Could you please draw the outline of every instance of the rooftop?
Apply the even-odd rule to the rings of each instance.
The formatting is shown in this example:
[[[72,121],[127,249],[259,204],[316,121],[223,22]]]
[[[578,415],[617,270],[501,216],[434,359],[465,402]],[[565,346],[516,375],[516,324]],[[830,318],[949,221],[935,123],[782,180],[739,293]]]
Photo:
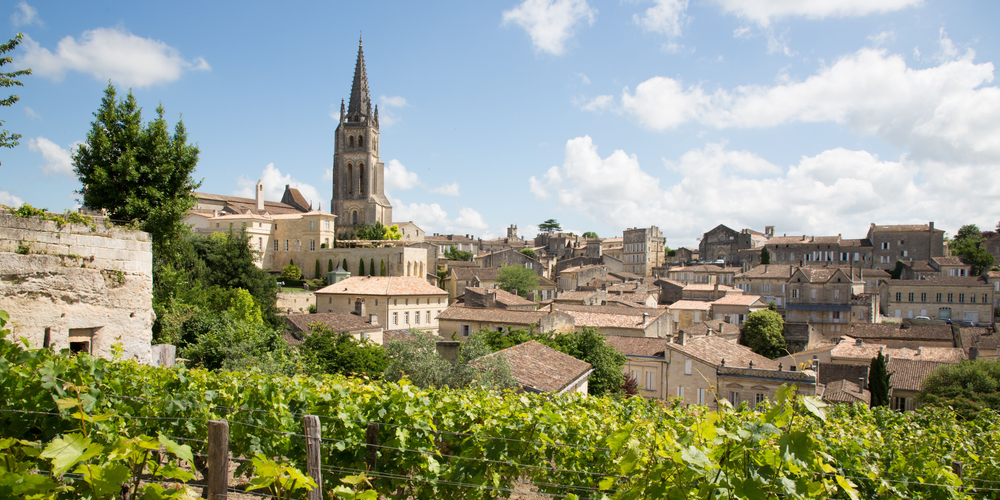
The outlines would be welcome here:
[[[321,294],[391,296],[420,295],[447,296],[447,292],[429,283],[424,279],[416,277],[373,277],[351,277],[316,291],[317,295]]]
[[[558,351],[533,340],[482,357],[500,356],[506,359],[514,379],[526,390],[534,392],[559,393],[566,389],[570,384],[586,374],[592,369],[590,364]],[[474,360],[471,364],[475,365],[478,360]]]

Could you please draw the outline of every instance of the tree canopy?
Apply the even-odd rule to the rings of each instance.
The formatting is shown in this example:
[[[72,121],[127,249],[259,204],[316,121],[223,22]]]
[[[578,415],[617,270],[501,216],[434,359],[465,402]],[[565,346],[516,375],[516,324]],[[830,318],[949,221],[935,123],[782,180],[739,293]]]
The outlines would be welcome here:
[[[32,69],[23,69],[10,72],[0,72],[0,86],[4,87],[23,86],[22,82],[15,78],[32,74]],[[2,55],[10,52],[23,40],[23,33],[18,33],[15,37],[4,44],[0,44],[0,64],[1,67],[12,62],[12,57]],[[18,145],[21,135],[16,133],[12,133],[6,130],[0,130],[0,147],[12,148]],[[18,95],[13,94],[8,97],[0,100],[0,106],[11,106],[20,100]],[[4,124],[4,120],[0,120],[0,127]]]
[[[891,389],[891,378],[892,374],[888,373],[887,366],[887,358],[880,351],[877,356],[871,359],[869,374],[868,388],[870,392],[870,407],[885,406],[889,406]]]
[[[557,232],[562,230],[561,225],[554,219],[547,219],[539,225],[539,230],[549,233]]]
[[[761,251],[760,258],[760,264],[762,265],[766,265],[770,264],[771,260],[771,256],[769,250],[768,252],[767,248],[763,248]]]
[[[1000,361],[979,359],[975,360],[965,360],[958,364],[949,364],[940,366],[925,379],[917,399],[925,404],[953,408],[961,418],[971,419],[984,410],[1000,411]]]
[[[974,276],[980,275],[983,271],[990,268],[994,262],[994,257],[984,247],[985,238],[983,234],[975,224],[968,224],[961,227],[950,245],[950,250],[953,255],[958,255],[963,257],[972,265],[971,274]]]
[[[537,255],[533,248],[524,248],[519,251],[520,253],[533,259],[537,259]]]
[[[597,233],[592,231],[587,231],[582,234],[583,239],[584,238],[591,239],[598,239],[599,237]]]
[[[370,226],[366,225],[359,226],[355,231],[355,238],[361,240],[399,240],[402,236],[400,231],[398,225],[393,225],[389,227],[384,226],[379,220],[374,225]]]
[[[763,356],[773,359],[786,354],[787,345],[783,335],[783,320],[778,313],[769,309],[765,309],[751,312],[744,325],[741,339],[741,343],[749,347],[755,352]]]
[[[309,371],[321,373],[365,376],[374,379],[380,379],[388,366],[388,361],[385,351],[382,347],[367,340],[359,341],[349,334],[336,332],[319,323],[314,323],[310,328],[301,345],[300,352]]]
[[[515,293],[522,297],[526,297],[528,292],[538,289],[538,278],[532,270],[521,266],[503,266],[498,273],[498,286],[503,290],[511,293]]]
[[[411,331],[412,339],[388,341],[385,348],[389,364],[384,373],[384,379],[390,382],[395,382],[405,377],[419,387],[446,387],[457,388],[473,386],[491,389],[507,389],[513,388],[517,385],[511,374],[509,366],[503,358],[493,356],[477,363],[470,363],[493,351],[482,340],[474,336],[463,342],[460,348],[460,358],[458,364],[453,364],[441,357],[437,351],[435,337],[418,331]]]
[[[465,261],[473,261],[473,253],[469,251],[464,251],[456,249],[452,244],[447,251],[443,254],[445,258],[450,260]]]
[[[195,202],[193,191],[201,184],[191,177],[198,160],[199,150],[196,145],[189,145],[183,121],[179,120],[170,136],[162,105],[156,108],[157,117],[143,126],[140,108],[131,91],[120,101],[114,86],[109,84],[84,143],[75,150],[72,156],[74,170],[82,184],[83,205],[92,209],[105,209],[112,220],[136,225],[151,234],[155,251],[171,248],[187,228],[183,220]]]

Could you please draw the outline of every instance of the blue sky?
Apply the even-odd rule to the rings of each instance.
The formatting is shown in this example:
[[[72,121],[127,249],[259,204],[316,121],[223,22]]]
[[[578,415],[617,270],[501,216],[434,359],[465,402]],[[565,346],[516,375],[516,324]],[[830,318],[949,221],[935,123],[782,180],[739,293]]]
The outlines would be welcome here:
[[[1000,3],[903,0],[788,1],[784,0],[670,0],[603,2],[595,0],[515,0],[500,2],[402,2],[274,3],[18,2],[0,14],[9,38],[21,31],[26,36],[7,67],[32,67],[16,105],[0,109],[5,129],[23,134],[20,147],[0,150],[0,204],[28,203],[58,211],[76,206],[78,184],[69,159],[72,146],[84,140],[108,81],[134,92],[148,120],[161,102],[171,124],[181,115],[201,154],[196,174],[205,192],[240,195],[262,177],[275,200],[289,183],[329,210],[333,137],[340,101],[349,97],[359,35],[363,35],[369,83],[381,116],[381,153],[396,220],[412,220],[429,232],[499,236],[510,223],[532,237],[539,222],[554,217],[568,230],[617,237],[627,227],[658,225],[671,247],[696,245],[700,234],[722,222],[733,228],[775,226],[778,234],[836,234],[862,238],[869,224],[932,222],[952,234],[965,222],[992,229],[1000,218],[1000,90],[995,82]]]

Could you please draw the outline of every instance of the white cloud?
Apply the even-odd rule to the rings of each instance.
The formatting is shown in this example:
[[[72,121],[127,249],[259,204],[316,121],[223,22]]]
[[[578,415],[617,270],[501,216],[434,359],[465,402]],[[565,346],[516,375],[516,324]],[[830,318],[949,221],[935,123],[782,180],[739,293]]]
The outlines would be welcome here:
[[[480,214],[472,208],[464,207],[459,210],[459,216],[454,219],[450,219],[447,212],[437,203],[404,203],[401,199],[391,199],[393,207],[393,217],[395,221],[412,221],[428,233],[457,234],[472,234],[481,233],[489,228]]]
[[[398,190],[407,190],[422,185],[417,173],[408,171],[404,165],[396,159],[392,159],[386,166],[384,173],[384,183],[385,189],[391,191]]]
[[[611,227],[648,226],[654,224],[683,243],[693,242],[701,233],[721,222],[737,228],[749,227],[760,230],[767,225],[776,225],[779,234],[842,234],[846,238],[862,238],[869,223],[900,223],[935,220],[940,227],[958,227],[968,220],[993,225],[989,220],[1000,206],[1000,181],[988,173],[996,167],[918,163],[904,157],[897,161],[885,161],[869,153],[838,148],[800,159],[799,163],[783,169],[750,152],[726,150],[725,144],[714,143],[686,152],[675,161],[664,161],[667,171],[680,177],[674,184],[662,187],[660,178],[643,170],[635,156],[617,150],[602,159],[589,136],[567,141],[563,166],[552,166],[540,181],[533,177],[528,181],[533,192],[539,189],[554,194],[560,207],[586,216]],[[937,182],[946,177],[950,182]]]
[[[868,39],[872,41],[872,45],[875,47],[880,47],[885,45],[890,42],[895,41],[896,37],[896,33],[893,31],[882,31],[882,32],[869,36]]]
[[[748,26],[741,26],[743,27],[735,28],[733,34],[734,38],[749,38],[752,36],[751,31],[752,28]]]
[[[582,109],[586,111],[602,111],[614,109],[615,101],[613,95],[600,95],[588,100],[585,98],[580,98],[574,99],[574,103],[578,105]]]
[[[939,47],[937,54],[935,56],[935,60],[942,63],[957,59],[959,56],[959,51],[952,40],[947,35],[947,34],[942,27],[939,32],[939,39],[938,43]]]
[[[0,189],[0,205],[4,205],[12,207],[18,207],[23,204],[23,200],[16,196],[15,196],[8,192]]]
[[[71,155],[73,150],[79,145],[84,143],[78,141],[71,144],[68,149],[64,149],[58,145],[46,138],[39,136],[40,137],[30,139],[28,144],[29,150],[41,153],[45,163],[38,166],[47,177],[54,174],[72,177],[74,174]]]
[[[322,177],[322,180],[330,182],[332,182],[333,177],[332,172],[332,167],[324,169],[324,170]]]
[[[513,9],[502,12],[503,25],[514,23],[527,31],[536,50],[546,52],[555,55],[561,55],[565,50],[565,44],[572,37],[577,26],[584,23],[589,26],[595,22],[597,10],[588,5],[587,0],[525,0]]]
[[[787,31],[783,32],[779,35],[775,35],[773,28],[769,28],[764,31],[767,38],[768,45],[767,54],[779,53],[779,52],[786,56],[790,57],[796,54],[789,48],[787,37]]]
[[[441,194],[449,196],[459,196],[459,185],[456,181],[430,190],[432,192]]]
[[[17,4],[14,12],[10,18],[12,24],[16,27],[25,26],[35,24],[41,26],[43,24],[38,16],[37,10],[23,1]]]
[[[857,17],[873,14],[892,12],[921,4],[923,0],[754,0],[714,0],[726,13],[733,14],[766,27],[776,20],[789,17],[804,17],[810,19]]]
[[[654,0],[655,5],[647,9],[641,16],[637,13],[633,17],[633,21],[645,31],[656,32],[671,37],[678,37],[682,35],[682,31],[691,19],[685,13],[688,7],[688,0]]]
[[[386,106],[393,107],[404,107],[409,105],[406,99],[400,96],[388,96],[382,95],[380,97],[380,101],[384,108]]]
[[[206,60],[200,57],[190,60],[183,59],[178,50],[160,41],[137,36],[116,28],[99,28],[84,32],[78,41],[69,35],[58,42],[55,53],[43,47],[26,35],[23,42],[24,54],[17,62],[18,67],[30,67],[35,74],[60,82],[69,70],[90,74],[100,81],[109,79],[127,86],[144,87],[178,80],[185,71],[211,70]]]
[[[275,167],[273,163],[269,163],[265,167],[259,179],[263,181],[264,193],[264,199],[270,201],[281,201],[286,185],[298,190],[308,202],[312,204],[314,209],[320,207],[325,198],[320,196],[317,190],[314,186],[296,180],[289,174],[282,175],[279,169]],[[236,181],[239,188],[233,191],[231,195],[249,198],[254,198],[257,179],[248,178],[241,175]],[[329,205],[326,210],[329,211]]]
[[[984,85],[993,81],[993,63],[975,64],[971,50],[962,58],[924,69],[910,69],[902,56],[888,54],[883,50],[865,48],[842,58],[803,81],[788,81],[771,86],[751,85],[708,92],[700,85],[684,86],[679,80],[656,76],[639,84],[633,93],[626,87],[621,98],[621,107],[645,126],[657,130],[673,129],[684,123],[693,122],[718,128],[736,127],[751,128],[771,127],[789,123],[832,122],[846,125],[860,134],[878,136],[897,146],[910,147],[916,159],[978,161],[1000,161],[1000,88]]]
[[[27,106],[24,106],[23,108],[25,116],[33,120],[40,119],[42,118],[41,115],[31,108]]]
[[[580,79],[582,84],[586,85],[590,85],[591,81],[586,74],[582,73],[577,73],[576,76]]]

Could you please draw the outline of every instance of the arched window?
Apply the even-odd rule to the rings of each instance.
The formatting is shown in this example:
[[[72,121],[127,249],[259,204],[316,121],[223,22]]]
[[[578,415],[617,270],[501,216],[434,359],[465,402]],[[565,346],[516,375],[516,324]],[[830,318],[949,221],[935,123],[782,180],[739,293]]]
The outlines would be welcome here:
[[[349,138],[349,147],[353,148],[354,146],[354,138],[355,137],[351,136]]]
[[[357,211],[353,211],[352,214],[352,225],[358,225],[358,213]]]
[[[358,137],[358,147],[363,147],[364,145],[364,139],[363,135]]]
[[[359,175],[358,194],[363,194],[366,192],[365,187],[365,169],[363,163],[358,166]]]
[[[354,172],[352,164],[348,164],[348,195],[352,195],[354,192]]]

